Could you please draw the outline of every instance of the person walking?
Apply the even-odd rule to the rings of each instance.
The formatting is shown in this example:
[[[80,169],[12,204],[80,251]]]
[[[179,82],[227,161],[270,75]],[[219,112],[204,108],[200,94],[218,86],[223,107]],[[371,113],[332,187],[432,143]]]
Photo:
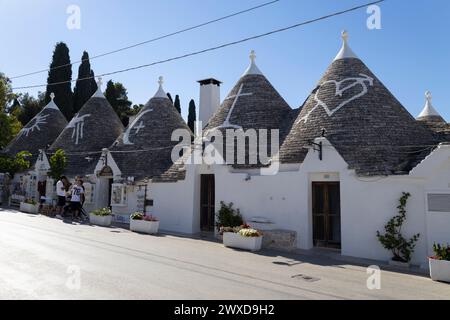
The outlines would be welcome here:
[[[84,202],[84,193],[83,182],[81,179],[77,179],[75,184],[71,187],[70,194],[71,192],[71,197],[69,205],[65,207],[65,215],[69,208],[72,212],[74,221],[79,219],[79,214],[82,207],[82,203]]]
[[[66,204],[66,185],[68,184],[68,180],[66,176],[61,176],[56,185],[56,191],[58,199],[57,204],[57,217],[61,219],[61,214]]]

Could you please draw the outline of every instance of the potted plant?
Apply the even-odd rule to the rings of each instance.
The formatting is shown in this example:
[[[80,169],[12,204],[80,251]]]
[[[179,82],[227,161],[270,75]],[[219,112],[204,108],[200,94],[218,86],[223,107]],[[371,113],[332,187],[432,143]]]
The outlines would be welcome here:
[[[35,200],[31,199],[26,199],[25,201],[20,203],[20,211],[22,212],[34,214],[38,214],[39,210],[39,206],[38,204]]]
[[[149,234],[155,234],[158,232],[159,226],[159,220],[155,217],[151,215],[146,215],[140,212],[134,212],[130,217],[130,230],[132,231]]]
[[[261,232],[257,230],[251,228],[245,224],[239,227],[223,227],[219,230],[223,235],[223,242],[224,246],[229,247],[247,250],[254,251],[258,251],[261,249],[263,236]]]
[[[220,203],[221,206],[219,210],[216,215],[216,225],[218,232],[219,230],[218,237],[219,238],[223,237],[223,232],[220,232],[222,228],[231,228],[240,226],[244,224],[242,216],[239,209],[233,208],[233,203],[226,204],[222,200]]]
[[[406,219],[406,205],[408,200],[411,195],[408,193],[403,192],[402,196],[399,200],[398,210],[399,214],[391,219],[389,221],[385,226],[385,234],[382,234],[377,230],[377,238],[384,248],[391,251],[393,255],[392,259],[389,262],[390,265],[408,268],[416,244],[421,234],[416,234],[411,238],[409,240],[403,237],[402,233],[402,226]]]
[[[111,226],[112,222],[112,214],[111,209],[107,208],[103,208],[92,211],[89,215],[90,223],[95,225],[107,227]]]
[[[444,246],[437,244],[433,244],[433,250],[435,255],[429,258],[430,276],[432,280],[437,281],[450,282],[450,245]]]

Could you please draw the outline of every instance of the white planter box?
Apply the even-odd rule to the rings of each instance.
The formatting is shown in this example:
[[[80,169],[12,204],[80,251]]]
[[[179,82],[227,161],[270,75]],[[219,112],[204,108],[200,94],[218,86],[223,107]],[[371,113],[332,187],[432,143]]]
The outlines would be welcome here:
[[[20,205],[20,211],[22,212],[34,214],[38,214],[39,210],[39,205],[35,205],[26,203],[25,202],[21,202]]]
[[[100,216],[90,213],[89,215],[90,223],[96,225],[100,226],[107,227],[111,226],[112,222],[112,215],[106,216]]]
[[[149,234],[155,234],[158,232],[159,226],[159,221],[152,221],[136,220],[132,220],[131,218],[130,223],[130,230],[132,231]]]
[[[431,279],[435,281],[439,281],[448,282],[450,283],[450,261],[433,259],[429,258],[430,275]]]
[[[262,243],[262,236],[258,237],[244,237],[237,233],[229,232],[225,232],[223,235],[223,242],[224,246],[229,247],[247,250],[254,251],[258,251],[261,249]]]

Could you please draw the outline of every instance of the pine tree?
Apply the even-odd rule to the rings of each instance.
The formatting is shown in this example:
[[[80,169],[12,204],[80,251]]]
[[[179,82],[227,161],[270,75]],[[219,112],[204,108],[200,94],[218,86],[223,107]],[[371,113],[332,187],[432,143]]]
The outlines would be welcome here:
[[[174,103],[174,106],[179,113],[181,114],[181,108],[179,95],[176,95]]]
[[[91,69],[88,52],[84,51],[82,57],[82,62],[79,67],[77,80],[76,85],[74,89],[73,102],[73,112],[75,115],[97,90],[97,85],[94,77],[94,73]],[[88,79],[86,80],[80,80],[82,79]]]
[[[113,108],[122,122],[125,127],[129,124],[129,116],[132,112],[131,106],[132,102],[128,100],[127,91],[125,87],[121,83],[117,82],[115,84],[111,79],[107,84],[106,90],[104,94],[106,98]]]
[[[72,69],[70,63],[69,49],[65,43],[61,42],[56,44],[48,74],[46,95],[45,96],[45,104],[50,103],[50,95],[53,91],[55,95],[55,102],[59,107],[62,113],[66,116],[67,120],[70,120],[74,114],[73,109],[73,95],[71,87],[72,73]],[[59,84],[51,84],[54,83],[59,83],[61,82],[66,82]]]
[[[188,125],[192,132],[196,131],[194,130],[196,118],[196,108],[195,103],[193,99],[192,98],[189,104],[188,115]]]

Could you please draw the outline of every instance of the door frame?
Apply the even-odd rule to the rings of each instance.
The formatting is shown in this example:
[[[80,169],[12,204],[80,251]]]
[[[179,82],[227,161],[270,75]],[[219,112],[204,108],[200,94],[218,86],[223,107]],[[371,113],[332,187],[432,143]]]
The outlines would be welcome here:
[[[200,199],[199,203],[200,211],[200,232],[215,232],[215,174],[200,174]],[[204,215],[204,206],[205,208],[204,200],[207,200],[208,204],[205,206],[209,207],[209,211],[207,207],[207,209],[209,216],[208,220],[208,214],[206,220],[206,225],[204,224],[205,220]],[[212,183],[212,193],[210,189],[206,197],[209,199],[204,199],[205,195],[204,190],[204,182],[208,183],[208,188],[211,188]]]
[[[342,245],[342,220],[341,207],[341,186],[340,181],[311,181],[311,235],[313,247],[316,248],[341,249]],[[324,217],[325,215],[324,224],[324,228],[325,240],[321,240],[315,239],[314,232],[314,219],[315,215],[314,211],[315,201],[315,196],[314,187],[317,185],[322,185],[326,186],[333,185],[337,185],[339,192],[339,215],[338,213],[339,221],[339,237],[340,241],[336,242],[328,239],[328,231],[331,226],[330,217],[330,211],[328,199],[329,194],[328,192],[328,188],[325,189],[324,194]],[[317,242],[320,241],[320,244]]]

